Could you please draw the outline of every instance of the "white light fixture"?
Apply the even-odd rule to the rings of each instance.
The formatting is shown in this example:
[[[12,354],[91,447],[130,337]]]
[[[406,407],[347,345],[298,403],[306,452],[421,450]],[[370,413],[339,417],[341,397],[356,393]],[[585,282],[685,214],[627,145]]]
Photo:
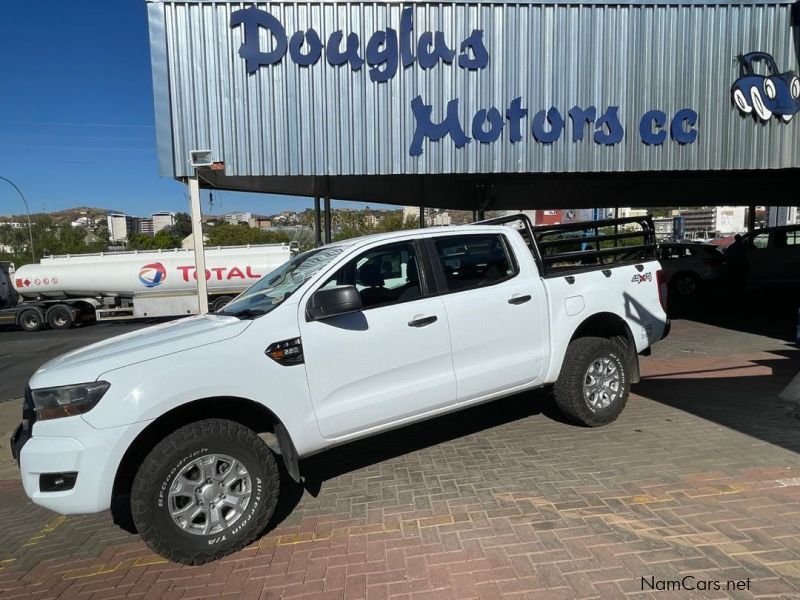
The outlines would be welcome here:
[[[190,153],[190,162],[193,168],[211,167],[213,165],[212,152],[211,150],[192,150]]]

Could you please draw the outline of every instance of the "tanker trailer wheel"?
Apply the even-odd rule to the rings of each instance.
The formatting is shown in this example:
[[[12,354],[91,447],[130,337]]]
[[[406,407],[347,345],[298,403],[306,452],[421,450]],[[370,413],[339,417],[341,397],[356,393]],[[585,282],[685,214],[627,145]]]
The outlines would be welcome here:
[[[47,321],[52,329],[57,330],[69,329],[73,325],[75,318],[75,311],[70,307],[63,304],[58,304],[50,309],[47,314]]]
[[[30,308],[22,311],[18,316],[17,323],[20,328],[27,332],[35,332],[40,330],[44,325],[44,316],[38,309]]]
[[[218,296],[212,300],[211,305],[211,311],[215,313],[219,311],[225,307],[232,300],[232,296]]]

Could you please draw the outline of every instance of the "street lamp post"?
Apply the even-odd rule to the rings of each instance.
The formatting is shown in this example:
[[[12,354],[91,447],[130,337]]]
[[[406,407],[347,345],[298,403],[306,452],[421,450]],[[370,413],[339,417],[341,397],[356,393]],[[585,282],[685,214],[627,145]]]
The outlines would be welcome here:
[[[32,229],[31,216],[28,204],[26,199],[22,192],[16,184],[12,181],[6,177],[0,176],[0,180],[2,180],[6,182],[12,186],[20,196],[24,204],[26,209],[29,228],[30,245],[30,249],[33,263],[35,261],[35,256],[33,240]]]

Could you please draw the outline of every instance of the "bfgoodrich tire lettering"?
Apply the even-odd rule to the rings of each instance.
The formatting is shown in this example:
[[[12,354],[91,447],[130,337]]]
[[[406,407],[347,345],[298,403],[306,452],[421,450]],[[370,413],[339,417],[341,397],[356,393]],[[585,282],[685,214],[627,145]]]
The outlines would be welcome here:
[[[571,420],[579,424],[592,427],[605,425],[614,421],[622,411],[627,401],[630,382],[625,350],[617,343],[609,339],[596,337],[584,337],[573,340],[568,347],[560,374],[554,388],[555,401],[560,410]],[[609,396],[609,402],[599,402],[594,405],[586,397],[586,383],[592,379],[587,375],[594,364],[603,364],[615,371],[614,376],[608,379],[617,382],[614,386],[614,393]]]
[[[254,540],[265,529],[277,503],[279,491],[279,470],[273,454],[264,442],[252,430],[235,422],[218,419],[208,419],[184,426],[162,440],[145,458],[134,480],[131,495],[131,512],[140,536],[155,552],[174,562],[196,565],[214,560],[243,548]],[[175,495],[170,493],[186,482],[186,469],[198,461],[211,464],[215,461],[206,457],[218,457],[222,469],[234,459],[249,483],[247,497],[242,510],[227,522],[224,518],[206,532],[191,523],[186,523],[181,527],[175,513]],[[221,471],[219,479],[208,480],[215,494],[225,491],[220,486],[227,471]],[[201,474],[197,490],[207,489],[205,476]],[[236,485],[243,486],[243,480],[239,480]],[[183,479],[175,481],[179,474]]]

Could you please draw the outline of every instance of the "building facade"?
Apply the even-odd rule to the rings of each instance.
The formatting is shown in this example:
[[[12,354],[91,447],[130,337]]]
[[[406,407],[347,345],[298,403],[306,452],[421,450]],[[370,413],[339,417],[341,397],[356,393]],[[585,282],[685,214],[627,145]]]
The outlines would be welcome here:
[[[175,216],[174,212],[164,211],[151,214],[152,224],[152,229],[154,234],[164,229],[174,226]]]
[[[162,175],[181,178],[194,174],[188,159],[192,150],[210,149],[215,168],[203,173],[203,187],[426,205],[471,210],[632,204],[631,198],[659,196],[661,205],[680,204],[690,185],[696,202],[707,202],[703,190],[715,190],[730,203],[748,204],[767,187],[781,191],[785,179],[800,181],[798,38],[791,0],[751,1],[721,0],[582,2],[574,0],[481,3],[468,0],[433,2],[414,0],[401,3],[294,1],[278,3],[189,0],[148,0],[159,163]]]
[[[107,224],[109,239],[112,242],[122,242],[127,241],[130,234],[137,232],[138,224],[134,218],[123,213],[111,213],[107,215]]]
[[[746,223],[746,208],[741,206],[737,207],[727,206],[685,208],[680,210],[680,215],[683,219],[683,231],[686,236],[693,238],[717,237],[745,232],[747,228]]]

